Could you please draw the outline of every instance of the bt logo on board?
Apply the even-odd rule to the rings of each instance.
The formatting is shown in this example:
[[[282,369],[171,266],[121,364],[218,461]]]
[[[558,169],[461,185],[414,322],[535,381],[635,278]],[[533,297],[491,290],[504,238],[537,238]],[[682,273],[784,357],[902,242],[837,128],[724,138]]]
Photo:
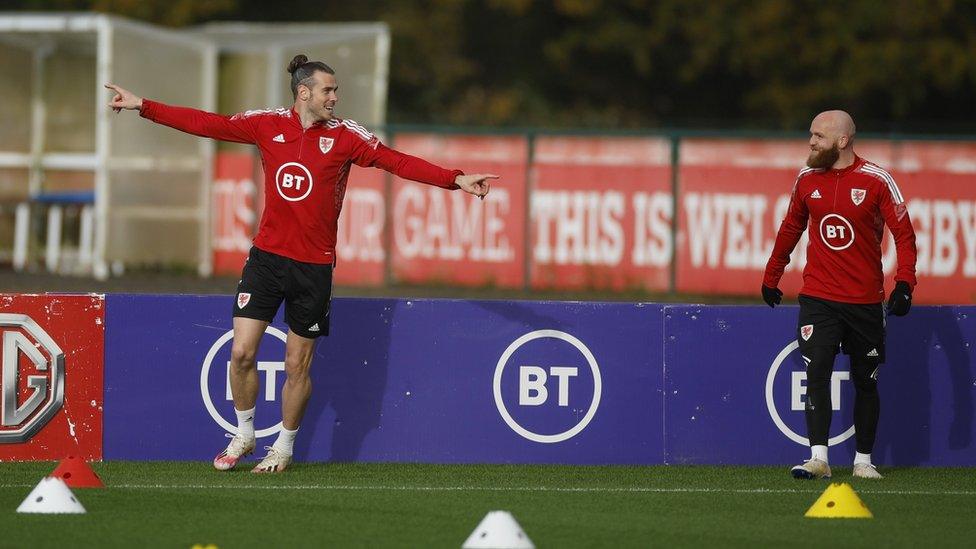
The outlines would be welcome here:
[[[497,362],[493,382],[495,404],[502,418],[511,429],[524,438],[538,443],[555,443],[567,440],[582,432],[593,418],[599,407],[602,389],[602,381],[597,360],[583,342],[570,334],[555,330],[537,330],[519,337],[505,350]]]
[[[269,325],[264,333],[274,337],[265,337],[260,345],[256,361],[259,389],[256,403],[255,420],[255,430],[258,438],[274,435],[281,429],[281,422],[273,423],[267,419],[281,417],[281,392],[286,378],[284,361],[286,334],[281,330]],[[237,433],[237,419],[235,414],[230,383],[230,356],[234,330],[228,330],[210,348],[202,364],[200,379],[200,390],[204,405],[212,419],[221,427],[229,433]]]
[[[789,439],[803,446],[809,446],[808,438],[800,433],[806,433],[804,408],[806,400],[807,378],[804,360],[799,350],[799,343],[795,339],[783,348],[771,364],[766,378],[765,395],[767,409],[774,424]],[[835,360],[835,366],[829,386],[833,413],[828,445],[832,446],[842,443],[853,435],[855,430],[849,409],[844,414],[844,405],[852,406],[854,393],[848,361],[843,355],[838,354]]]

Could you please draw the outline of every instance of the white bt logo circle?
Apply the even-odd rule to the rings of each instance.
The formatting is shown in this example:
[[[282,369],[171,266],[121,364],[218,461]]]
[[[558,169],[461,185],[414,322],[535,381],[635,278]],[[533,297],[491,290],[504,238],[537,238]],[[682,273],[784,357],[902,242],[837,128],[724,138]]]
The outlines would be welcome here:
[[[525,334],[514,341],[503,353],[497,363],[493,383],[493,390],[496,407],[506,424],[519,435],[531,441],[542,443],[555,443],[569,439],[581,432],[589,423],[595,415],[600,403],[602,388],[602,382],[599,367],[593,354],[579,339],[565,332],[554,330],[539,330]],[[560,433],[550,435],[537,433],[525,428],[514,419],[507,408],[502,395],[502,379],[505,368],[514,353],[525,344],[540,338],[548,338],[561,340],[573,346],[583,357],[589,366],[593,380],[593,393],[590,405],[583,418],[575,425]],[[518,406],[538,406],[546,403],[551,397],[561,406],[569,406],[571,380],[579,375],[579,368],[568,366],[553,366],[546,368],[528,365],[521,365],[518,370]],[[546,385],[551,378],[555,394],[551,395]]]
[[[299,201],[304,199],[310,194],[313,184],[313,179],[309,170],[302,164],[295,162],[288,162],[279,167],[276,173],[276,185],[279,195],[286,200],[291,201]]]
[[[222,416],[215,406],[210,390],[210,372],[217,354],[229,342],[233,340],[233,331],[231,328],[212,345],[205,358],[201,368],[200,383],[201,396],[205,407],[214,421],[229,433],[237,433],[237,427]],[[284,361],[258,361],[256,366],[260,377],[264,377],[264,401],[278,401],[276,377],[284,374]],[[223,377],[224,385],[221,396],[227,401],[232,401],[230,386],[230,364],[228,360]],[[257,438],[273,435],[280,431],[283,423],[279,422],[275,425],[262,429],[257,429],[255,434]],[[285,344],[287,337],[284,331],[269,325],[264,332],[273,336]]]
[[[841,216],[836,214],[828,214],[821,219],[820,226],[820,235],[822,240],[827,246],[833,250],[838,251],[844,250],[853,244],[855,236],[852,224],[848,220]]]
[[[799,348],[799,344],[795,339],[781,351],[774,360],[768,372],[765,387],[765,398],[768,412],[775,425],[785,436],[798,444],[805,446],[809,446],[809,439],[796,432],[787,425],[778,411],[774,395],[774,388],[776,377],[780,367],[789,355]],[[806,371],[792,371],[790,379],[790,405],[789,409],[792,413],[801,412],[805,409],[806,382]],[[832,374],[830,386],[832,411],[838,411],[841,407],[841,381],[850,381],[850,372],[835,370]],[[852,424],[848,429],[828,440],[828,445],[833,446],[841,443],[853,436],[856,428]]]

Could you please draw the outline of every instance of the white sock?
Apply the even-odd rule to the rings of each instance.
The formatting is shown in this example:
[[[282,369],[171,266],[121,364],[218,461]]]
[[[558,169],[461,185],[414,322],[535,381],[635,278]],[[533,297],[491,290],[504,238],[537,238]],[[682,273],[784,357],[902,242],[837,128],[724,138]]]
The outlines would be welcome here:
[[[298,427],[294,430],[288,430],[282,427],[280,431],[277,439],[273,445],[273,448],[281,454],[292,455],[294,443],[298,431]]]
[[[252,408],[249,410],[241,411],[235,409],[238,421],[238,434],[251,439],[255,438],[254,421],[254,417],[256,408]]]
[[[870,465],[872,464],[871,457],[871,453],[863,454],[856,451],[854,460],[854,464],[865,464]]]
[[[811,448],[812,455],[812,459],[817,459],[822,461],[828,464],[828,447],[825,445],[812,445]]]

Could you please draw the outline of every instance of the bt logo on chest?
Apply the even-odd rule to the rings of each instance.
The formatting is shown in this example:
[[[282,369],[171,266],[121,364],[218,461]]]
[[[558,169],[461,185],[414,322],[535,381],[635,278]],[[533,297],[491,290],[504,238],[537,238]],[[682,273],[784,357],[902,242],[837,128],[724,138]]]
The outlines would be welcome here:
[[[849,247],[853,244],[855,236],[852,224],[842,216],[835,214],[828,214],[821,219],[819,230],[822,241],[831,249],[836,251],[840,251]]]
[[[313,182],[312,176],[309,170],[302,164],[295,162],[289,162],[284,164],[277,170],[275,178],[277,190],[280,196],[288,201],[298,201],[302,200],[308,196],[312,190]]]

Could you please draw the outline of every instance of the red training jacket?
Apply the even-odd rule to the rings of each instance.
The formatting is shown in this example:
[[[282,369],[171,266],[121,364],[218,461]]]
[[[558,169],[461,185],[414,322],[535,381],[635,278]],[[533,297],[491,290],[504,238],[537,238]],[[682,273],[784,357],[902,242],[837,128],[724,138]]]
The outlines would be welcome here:
[[[260,151],[265,175],[265,207],[254,243],[260,249],[306,263],[329,264],[334,262],[339,217],[351,164],[366,167],[379,167],[400,177],[453,190],[458,188],[454,181],[460,170],[447,170],[420,159],[386,147],[374,135],[352,120],[333,119],[315,124],[304,130],[294,109],[252,110],[229,117],[190,108],[172,106],[144,99],[140,116],[194,135],[232,142],[255,144]]]
[[[800,294],[844,303],[878,303],[884,300],[881,246],[885,224],[894,236],[897,258],[896,281],[906,281],[913,289],[917,282],[915,276],[916,254],[915,235],[904,198],[891,175],[880,167],[855,155],[855,163],[842,170],[803,168],[796,179],[788,211],[781,225],[764,275],[763,284],[769,287],[777,287],[792,252],[805,229],[809,226],[809,243]]]

